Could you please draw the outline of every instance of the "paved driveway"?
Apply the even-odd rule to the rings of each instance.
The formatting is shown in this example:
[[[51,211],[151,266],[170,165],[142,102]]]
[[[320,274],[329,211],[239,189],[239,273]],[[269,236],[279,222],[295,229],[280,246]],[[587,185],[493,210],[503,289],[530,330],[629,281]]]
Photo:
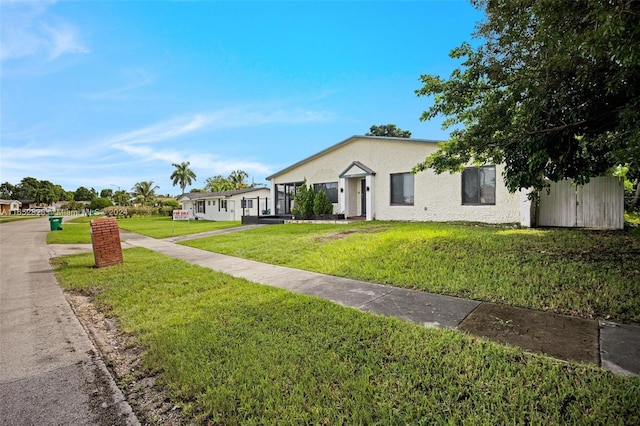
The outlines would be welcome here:
[[[46,237],[49,227],[48,217],[0,224],[0,425],[114,425],[139,424],[117,388],[89,338],[75,316],[57,283],[50,265]]]

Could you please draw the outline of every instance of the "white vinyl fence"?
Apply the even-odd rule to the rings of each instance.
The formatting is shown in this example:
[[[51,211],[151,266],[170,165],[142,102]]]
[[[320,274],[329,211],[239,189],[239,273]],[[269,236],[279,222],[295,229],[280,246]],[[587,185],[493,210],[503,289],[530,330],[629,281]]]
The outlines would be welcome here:
[[[550,192],[541,191],[537,212],[537,226],[546,227],[576,227],[606,229],[622,229],[624,225],[624,193],[622,177],[597,177],[591,179],[587,185],[581,186],[574,185],[571,179],[551,184]]]

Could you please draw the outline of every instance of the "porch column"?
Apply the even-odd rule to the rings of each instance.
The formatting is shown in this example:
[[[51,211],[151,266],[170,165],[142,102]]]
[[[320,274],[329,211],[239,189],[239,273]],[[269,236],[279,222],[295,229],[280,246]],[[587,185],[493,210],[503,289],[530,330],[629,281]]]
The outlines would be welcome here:
[[[338,208],[338,213],[344,212],[346,219],[348,216],[348,207],[346,202],[347,198],[347,180],[343,177],[339,177]]]
[[[274,181],[272,181],[271,183],[270,192],[270,196],[271,194],[270,200],[267,200],[267,209],[270,210],[272,216],[276,214],[276,207],[275,203],[276,199],[276,185]]]
[[[366,220],[369,221],[373,220],[374,216],[373,205],[374,207],[374,197],[373,176],[370,174],[365,177],[366,193]]]

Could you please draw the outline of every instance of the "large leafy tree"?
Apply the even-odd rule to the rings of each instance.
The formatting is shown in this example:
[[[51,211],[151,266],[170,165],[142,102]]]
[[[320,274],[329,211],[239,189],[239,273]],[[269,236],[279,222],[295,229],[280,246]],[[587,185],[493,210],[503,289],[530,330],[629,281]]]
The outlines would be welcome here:
[[[173,163],[172,165],[176,168],[173,172],[170,177],[172,181],[173,186],[179,185],[183,194],[180,195],[184,195],[186,186],[191,185],[192,181],[196,180],[196,175],[189,167],[191,162],[183,162],[179,164]]]
[[[100,198],[107,198],[111,199],[113,196],[113,192],[115,192],[111,189],[102,189],[100,192]]]
[[[33,200],[40,204],[50,204],[57,201],[69,199],[69,194],[61,186],[45,180],[41,181],[32,177],[24,177],[19,184],[14,186],[7,182],[3,184],[0,189],[2,192],[2,197],[23,200]]]
[[[394,124],[389,124],[385,125],[379,125],[381,126],[371,125],[370,130],[365,136],[377,136],[388,137],[407,138],[411,138],[411,132],[407,130],[403,130],[399,128]]]
[[[143,181],[135,184],[131,190],[133,195],[141,204],[146,205],[147,203],[155,198],[155,190],[160,188],[156,184],[155,186],[153,181]]]
[[[93,188],[91,189],[85,188],[87,187],[79,186],[74,193],[74,200],[77,201],[91,201],[98,196],[96,192]]]
[[[428,120],[439,115],[446,116],[444,128],[454,126],[449,138],[438,151],[416,166],[415,171],[431,168],[437,172],[458,171],[468,162],[505,164],[504,180],[510,191],[522,188],[544,189],[548,182],[571,178],[580,184],[606,172],[614,165],[628,165],[628,177],[637,182],[640,172],[640,1],[626,0],[614,1],[592,0],[472,0],[473,5],[486,13],[486,19],[478,25],[474,36],[483,40],[476,48],[465,42],[450,53],[453,58],[464,59],[461,68],[454,70],[448,80],[427,74],[420,77],[425,86],[415,92],[420,96],[434,96],[434,105],[422,114],[421,120]]]
[[[36,195],[36,191],[41,187],[40,181],[35,178],[31,177],[24,177],[14,188],[13,194],[13,198],[20,200],[35,199]]]
[[[0,184],[0,198],[5,199],[12,199],[14,198],[15,186],[8,182],[7,182]]]
[[[48,181],[41,181],[38,187],[34,193],[34,199],[36,203],[49,205],[61,199],[61,195],[59,189],[55,185]]]

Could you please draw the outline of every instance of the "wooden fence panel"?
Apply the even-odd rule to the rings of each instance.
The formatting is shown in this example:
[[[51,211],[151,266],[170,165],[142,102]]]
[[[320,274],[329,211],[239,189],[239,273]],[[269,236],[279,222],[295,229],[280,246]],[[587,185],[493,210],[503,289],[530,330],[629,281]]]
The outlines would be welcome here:
[[[576,187],[571,185],[571,181],[564,181],[562,182],[552,182],[550,191],[543,190],[540,195],[540,199],[538,207],[537,225],[544,227],[575,227],[577,222],[577,215],[576,208],[577,198]]]
[[[617,229],[622,229],[624,225],[624,192],[622,179],[615,177],[598,177],[590,180],[589,184],[582,187],[578,187],[577,222],[577,226],[588,228]]]
[[[597,177],[591,179],[587,185],[581,186],[574,186],[572,180],[567,180],[551,184],[550,192],[543,191],[540,195],[537,213],[537,226],[548,227],[578,227],[608,229],[622,229],[624,224],[624,192],[622,179],[617,177]]]

